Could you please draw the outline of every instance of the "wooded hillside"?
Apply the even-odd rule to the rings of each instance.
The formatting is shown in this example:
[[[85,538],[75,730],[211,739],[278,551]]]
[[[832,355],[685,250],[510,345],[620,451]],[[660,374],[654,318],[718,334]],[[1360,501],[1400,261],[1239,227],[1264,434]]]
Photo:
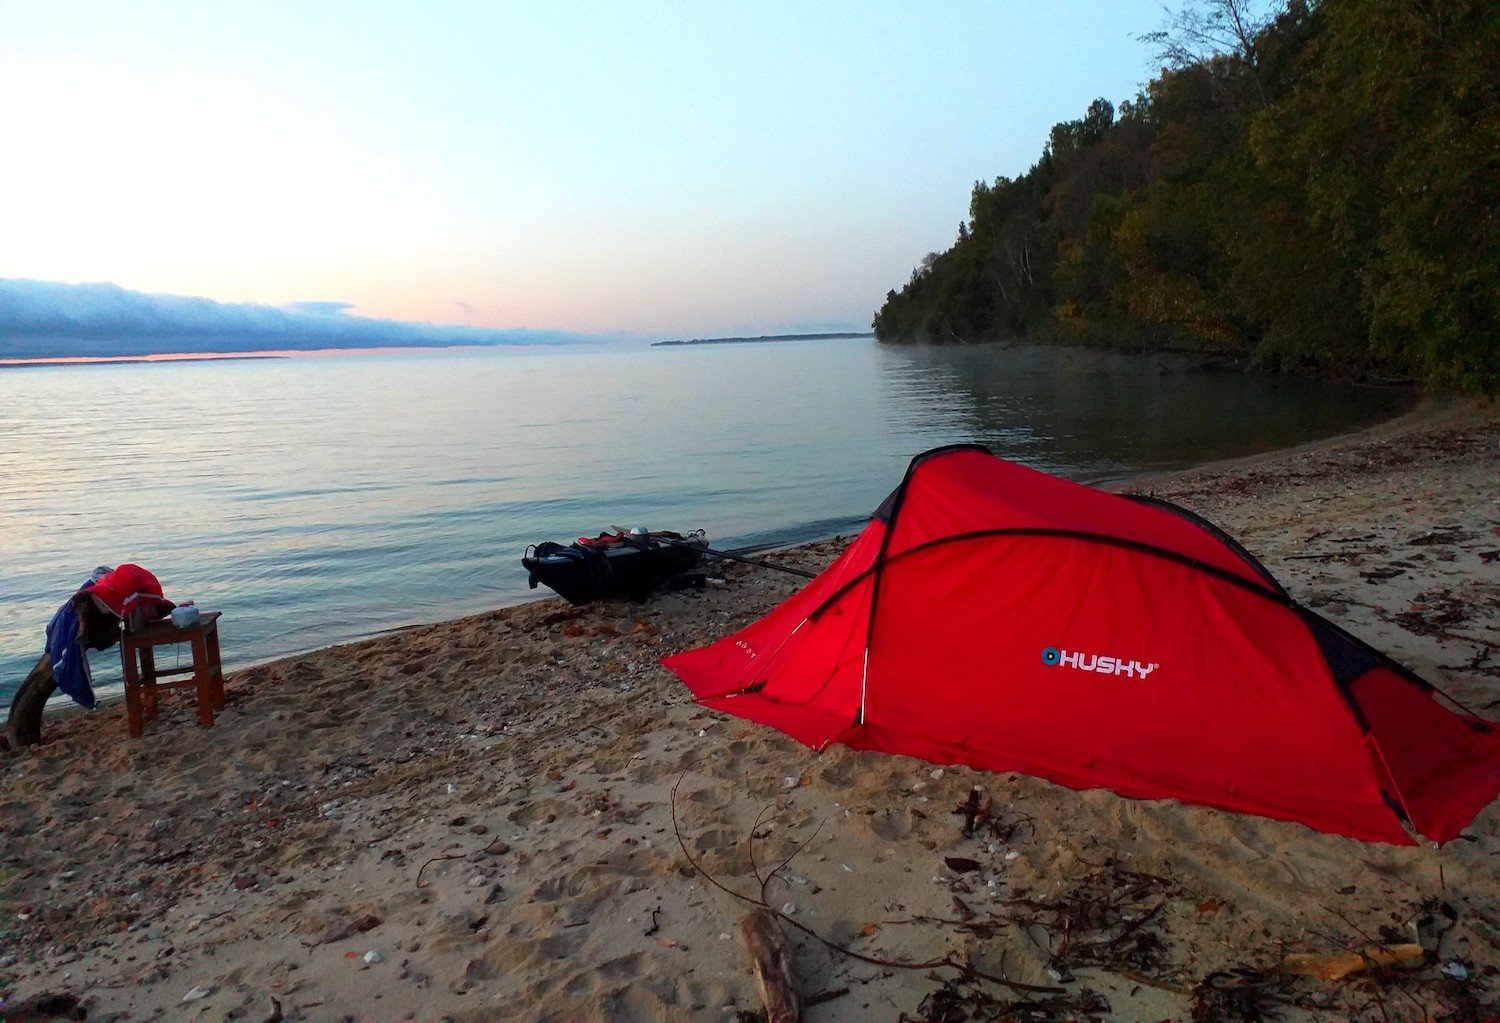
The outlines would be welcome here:
[[[1175,346],[1246,353],[1273,367],[1420,380],[1493,395],[1500,383],[1500,53],[1500,2],[1492,0],[1293,0],[1256,22],[1245,0],[1201,0],[1143,39],[1157,47],[1167,65],[1139,97],[1118,107],[1097,99],[1081,119],[1055,125],[1039,161],[1023,175],[974,185],[969,212],[951,249],[926,256],[903,288],[889,293],[872,326],[883,342],[971,343],[1009,337],[1133,346]]]

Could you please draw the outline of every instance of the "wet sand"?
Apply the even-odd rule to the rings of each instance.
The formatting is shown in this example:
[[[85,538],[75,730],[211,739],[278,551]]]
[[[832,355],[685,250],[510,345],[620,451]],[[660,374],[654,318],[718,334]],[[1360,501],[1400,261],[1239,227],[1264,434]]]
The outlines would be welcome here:
[[[1440,850],[1366,844],[1283,823],[1168,802],[1151,802],[836,747],[817,754],[768,729],[699,709],[656,659],[736,630],[794,591],[792,577],[730,565],[707,590],[579,610],[550,599],[259,665],[228,679],[228,707],[213,729],[198,729],[186,701],[171,699],[140,741],[126,738],[123,706],[49,719],[45,745],[0,757],[0,993],[9,1003],[52,990],[84,998],[91,1020],[738,1020],[760,1008],[737,930],[748,905],[717,886],[759,899],[863,959],[848,957],[797,931],[796,966],[811,1021],[929,1019],[944,1006],[1030,1001],[1063,1018],[1190,1019],[1198,1002],[1219,1013],[1269,998],[1290,1018],[1444,1019],[1500,997],[1500,806],[1488,807],[1462,837]],[[1500,716],[1500,417],[1468,404],[1438,404],[1351,438],[1127,484],[1200,511],[1258,554],[1296,597],[1493,718]],[[1288,952],[1330,952],[1401,939],[1432,954],[1381,979],[1287,980],[1273,969]],[[966,838],[957,808],[977,784],[994,800],[994,818]],[[846,540],[828,540],[771,556],[809,571],[827,565]],[[946,960],[1055,993],[1022,992],[943,966],[907,969],[888,964]]]

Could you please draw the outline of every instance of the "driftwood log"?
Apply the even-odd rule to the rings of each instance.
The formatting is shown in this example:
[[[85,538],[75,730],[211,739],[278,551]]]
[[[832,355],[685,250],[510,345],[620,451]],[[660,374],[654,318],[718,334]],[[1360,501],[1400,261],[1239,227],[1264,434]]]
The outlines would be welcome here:
[[[50,656],[44,653],[27,676],[12,701],[6,725],[5,737],[11,748],[18,749],[32,745],[40,740],[42,719],[46,703],[56,689]]]
[[[776,915],[765,908],[758,908],[743,918],[740,924],[740,934],[749,955],[759,994],[766,1011],[767,1023],[799,1023],[801,1010],[793,970],[793,949]]]

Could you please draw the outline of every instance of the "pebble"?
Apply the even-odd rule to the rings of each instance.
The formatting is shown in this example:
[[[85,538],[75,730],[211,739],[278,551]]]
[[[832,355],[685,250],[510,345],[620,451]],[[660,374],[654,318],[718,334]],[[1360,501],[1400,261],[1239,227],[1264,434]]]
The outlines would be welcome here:
[[[182,1001],[187,1002],[202,1000],[208,997],[214,990],[212,986],[195,986],[184,995]]]
[[[796,914],[797,909],[796,905],[791,902],[786,902],[782,908],[782,913],[789,916]]]
[[[365,963],[371,965],[378,964],[383,961],[383,956],[377,951],[372,949],[365,952],[362,958]]]

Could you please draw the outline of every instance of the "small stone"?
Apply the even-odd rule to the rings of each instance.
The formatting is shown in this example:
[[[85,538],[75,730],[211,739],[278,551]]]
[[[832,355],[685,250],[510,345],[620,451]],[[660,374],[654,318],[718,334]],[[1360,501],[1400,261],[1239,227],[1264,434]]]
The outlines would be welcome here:
[[[347,922],[339,921],[329,925],[320,937],[320,944],[326,944],[335,943],[347,939],[353,933]]]
[[[782,914],[789,916],[796,914],[797,908],[795,904],[791,902],[786,902],[782,908]]]
[[[1010,850],[1004,857],[1006,861],[1012,861],[1018,858],[1020,854],[1015,850]]]
[[[935,780],[943,778],[945,772],[943,768],[937,768],[930,772],[930,777]]]
[[[189,1002],[202,1000],[210,996],[215,989],[211,986],[195,986],[186,993],[181,1001],[185,1002]]]
[[[1441,970],[1442,973],[1452,978],[1460,981],[1469,979],[1470,973],[1466,966],[1459,962],[1453,961],[1444,965]]]
[[[468,887],[479,887],[486,883],[483,875],[473,875],[467,882]]]
[[[233,877],[231,884],[234,889],[242,891],[254,887],[258,884],[258,878],[252,874],[238,874]]]
[[[380,964],[383,960],[383,956],[377,951],[372,949],[365,952],[362,957],[363,961],[369,965]]]
[[[799,785],[799,779],[795,777],[784,777],[781,787],[785,790],[796,789]]]

